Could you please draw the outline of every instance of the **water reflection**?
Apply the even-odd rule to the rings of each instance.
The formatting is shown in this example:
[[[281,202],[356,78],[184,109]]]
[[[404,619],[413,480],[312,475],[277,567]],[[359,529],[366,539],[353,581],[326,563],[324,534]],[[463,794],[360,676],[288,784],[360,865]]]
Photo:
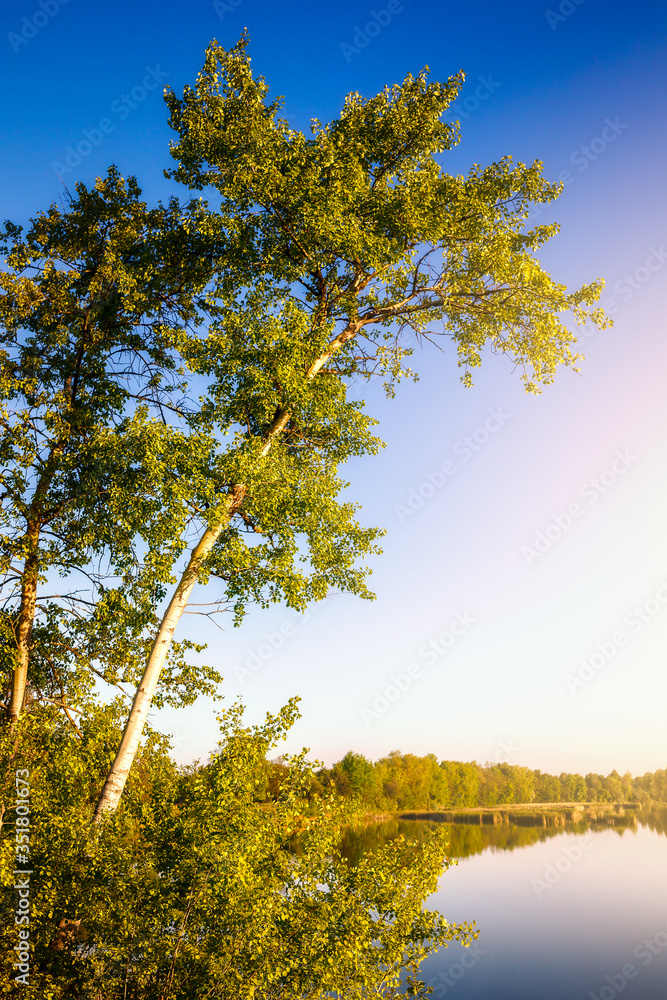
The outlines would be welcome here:
[[[667,836],[667,808],[627,810],[592,819],[585,818],[555,826],[539,826],[519,825],[513,822],[500,825],[481,823],[446,823],[449,843],[448,853],[451,858],[464,858],[487,851],[511,851],[549,840],[564,833],[581,834],[611,829],[621,834],[626,830],[635,830],[643,826],[663,836]],[[419,844],[423,841],[431,828],[442,827],[442,823],[431,820],[394,819],[388,821],[363,825],[347,831],[341,844],[341,854],[354,866],[364,854],[377,850],[400,835]]]
[[[450,856],[462,860],[443,876],[439,889],[425,904],[455,922],[474,919],[480,934],[475,946],[467,950],[454,943],[424,960],[420,975],[433,990],[433,1000],[610,1000],[622,994],[621,1000],[664,1000],[667,996],[667,809],[640,809],[593,820],[589,818],[556,827],[473,824],[447,824]],[[433,822],[393,820],[347,831],[341,850],[352,865],[367,851],[374,851],[400,834],[417,842],[424,839]]]

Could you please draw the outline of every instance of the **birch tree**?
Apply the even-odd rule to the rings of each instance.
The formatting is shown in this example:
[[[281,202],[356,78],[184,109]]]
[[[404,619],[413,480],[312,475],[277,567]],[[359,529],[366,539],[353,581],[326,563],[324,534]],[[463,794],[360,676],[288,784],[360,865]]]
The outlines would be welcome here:
[[[230,52],[212,42],[195,86],[165,96],[177,137],[171,149],[177,165],[169,175],[195,191],[216,190],[221,200],[209,223],[225,236],[225,261],[207,298],[213,317],[205,337],[173,340],[191,372],[207,380],[208,394],[195,423],[217,434],[227,446],[199,538],[160,623],[115,761],[98,804],[97,819],[117,806],[139,742],[164,659],[196,582],[220,575],[239,609],[250,595],[261,600],[262,585],[276,598],[283,581],[289,598],[323,597],[329,572],[349,580],[353,556],[369,546],[370,539],[341,524],[339,508],[324,509],[320,498],[334,493],[333,468],[351,455],[372,451],[369,415],[348,397],[353,380],[382,376],[391,395],[412,350],[406,336],[436,341],[455,358],[466,386],[486,351],[504,355],[533,393],[552,381],[560,365],[577,371],[576,334],[564,320],[606,326],[608,321],[595,305],[603,284],[599,280],[570,292],[543,271],[534,253],[558,230],[556,225],[527,228],[530,207],[555,200],[562,186],[544,180],[540,163],[514,165],[510,157],[459,177],[447,174],[440,162],[459,139],[459,124],[443,120],[462,83],[462,75],[431,83],[426,70],[370,98],[349,94],[339,117],[325,126],[313,119],[310,137],[288,126],[262,77],[252,76],[245,35]],[[256,547],[244,540],[243,529],[270,537],[282,496],[311,481],[316,466],[327,469],[323,491],[302,488],[311,507],[307,529],[316,571],[308,587],[273,561],[257,577]],[[294,557],[302,531],[297,519],[287,548]],[[354,535],[357,553],[341,542]]]

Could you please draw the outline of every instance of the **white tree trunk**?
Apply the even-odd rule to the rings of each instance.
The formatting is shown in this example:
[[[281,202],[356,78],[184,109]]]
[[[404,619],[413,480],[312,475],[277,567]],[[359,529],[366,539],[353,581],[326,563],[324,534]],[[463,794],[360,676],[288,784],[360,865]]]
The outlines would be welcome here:
[[[94,819],[97,824],[105,813],[116,811],[130,770],[138,749],[154,694],[178,623],[186,607],[203,563],[227,524],[227,520],[214,528],[207,528],[191,554],[189,561],[161,622],[131,708],[120,746],[97,804]]]
[[[105,813],[114,812],[117,807],[139,746],[154,693],[178,623],[186,607],[202,566],[235,511],[242,503],[245,487],[238,485],[230,498],[227,515],[219,526],[207,528],[195,548],[162,620],[130,712],[118,752],[106,780],[95,810],[94,822],[99,823]],[[362,321],[352,322],[330,342],[326,351],[312,363],[307,373],[307,379],[313,379],[336,351],[370,321],[369,316]],[[280,435],[290,421],[290,410],[283,410],[276,418],[267,432],[258,457],[264,458],[268,455],[274,439]]]

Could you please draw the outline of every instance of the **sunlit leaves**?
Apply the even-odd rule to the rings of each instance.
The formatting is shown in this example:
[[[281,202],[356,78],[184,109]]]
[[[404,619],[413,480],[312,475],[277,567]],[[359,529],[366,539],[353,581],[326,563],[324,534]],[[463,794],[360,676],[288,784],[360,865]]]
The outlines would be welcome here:
[[[187,86],[181,100],[168,91],[167,101],[178,138],[171,150],[179,164],[171,175],[193,188],[215,187],[223,198],[216,216],[228,236],[227,269],[217,292],[236,304],[239,288],[255,288],[263,275],[290,296],[309,325],[313,358],[323,331],[355,326],[355,337],[335,361],[341,373],[373,372],[384,359],[374,350],[384,328],[450,338],[467,385],[486,348],[502,353],[519,366],[529,392],[549,383],[560,365],[576,367],[575,339],[559,314],[570,312],[578,323],[588,317],[599,326],[609,325],[600,311],[585,309],[596,301],[603,283],[597,281],[572,294],[551,280],[532,255],[558,229],[555,225],[526,230],[530,206],[554,200],[562,186],[543,179],[540,163],[514,165],[509,156],[485,168],[474,166],[467,177],[446,175],[440,163],[459,138],[458,125],[445,124],[441,118],[462,85],[462,73],[443,83],[429,82],[426,70],[368,99],[357,93],[348,95],[339,118],[325,126],[313,119],[310,138],[292,128],[279,116],[280,98],[269,102],[267,84],[252,76],[245,35],[230,52],[212,43],[194,89]],[[360,330],[371,342],[367,349],[360,345]]]
[[[429,836],[419,847],[399,839],[350,867],[337,850],[344,827],[356,818],[353,808],[332,796],[305,800],[314,775],[304,753],[284,758],[281,788],[267,797],[260,778],[267,759],[299,715],[294,699],[260,726],[245,726],[239,704],[221,714],[221,742],[208,762],[178,771],[169,759],[164,740],[151,732],[139,755],[120,809],[91,834],[89,820],[93,801],[118,735],[114,706],[91,713],[78,737],[48,708],[24,719],[13,737],[0,731],[0,755],[5,761],[14,750],[30,769],[33,832],[31,839],[31,976],[24,996],[116,1000],[179,1000],[206,995],[231,1000],[241,997],[361,1000],[373,996],[398,997],[400,981],[437,947],[455,939],[470,943],[475,933],[470,925],[451,925],[422,906],[448,865],[442,835]],[[0,872],[5,888],[14,883],[13,840],[6,826],[0,846]],[[12,981],[12,926],[4,922],[0,984],[5,990]],[[60,951],[51,947],[60,919],[81,920],[80,932]],[[9,782],[1,790],[6,799],[12,791]]]

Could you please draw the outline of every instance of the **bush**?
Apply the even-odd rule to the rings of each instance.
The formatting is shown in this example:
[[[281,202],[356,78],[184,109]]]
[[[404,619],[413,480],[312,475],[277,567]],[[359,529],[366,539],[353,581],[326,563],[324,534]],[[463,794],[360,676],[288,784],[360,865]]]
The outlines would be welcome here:
[[[79,736],[48,709],[35,709],[12,735],[1,733],[5,819],[13,819],[16,770],[30,771],[30,969],[26,984],[16,983],[17,946],[14,825],[2,828],[3,931],[0,988],[5,995],[17,992],[27,1000],[194,1000],[199,997],[260,1000],[333,997],[345,998],[394,997],[410,975],[412,996],[427,995],[416,977],[421,958],[453,938],[469,944],[474,935],[469,925],[449,925],[440,914],[423,909],[423,901],[435,890],[439,874],[449,866],[440,831],[417,849],[401,838],[350,868],[338,853],[342,832],[352,819],[351,806],[331,794],[304,805],[314,777],[304,754],[281,758],[285,769],[274,798],[262,803],[267,755],[298,716],[295,699],[260,727],[244,728],[240,705],[221,715],[221,741],[208,763],[179,770],[169,757],[167,740],[151,733],[132,772],[122,807],[95,829],[91,824],[92,811],[119,736],[115,706],[98,709],[81,723]],[[298,855],[291,849],[296,835],[300,842]]]

